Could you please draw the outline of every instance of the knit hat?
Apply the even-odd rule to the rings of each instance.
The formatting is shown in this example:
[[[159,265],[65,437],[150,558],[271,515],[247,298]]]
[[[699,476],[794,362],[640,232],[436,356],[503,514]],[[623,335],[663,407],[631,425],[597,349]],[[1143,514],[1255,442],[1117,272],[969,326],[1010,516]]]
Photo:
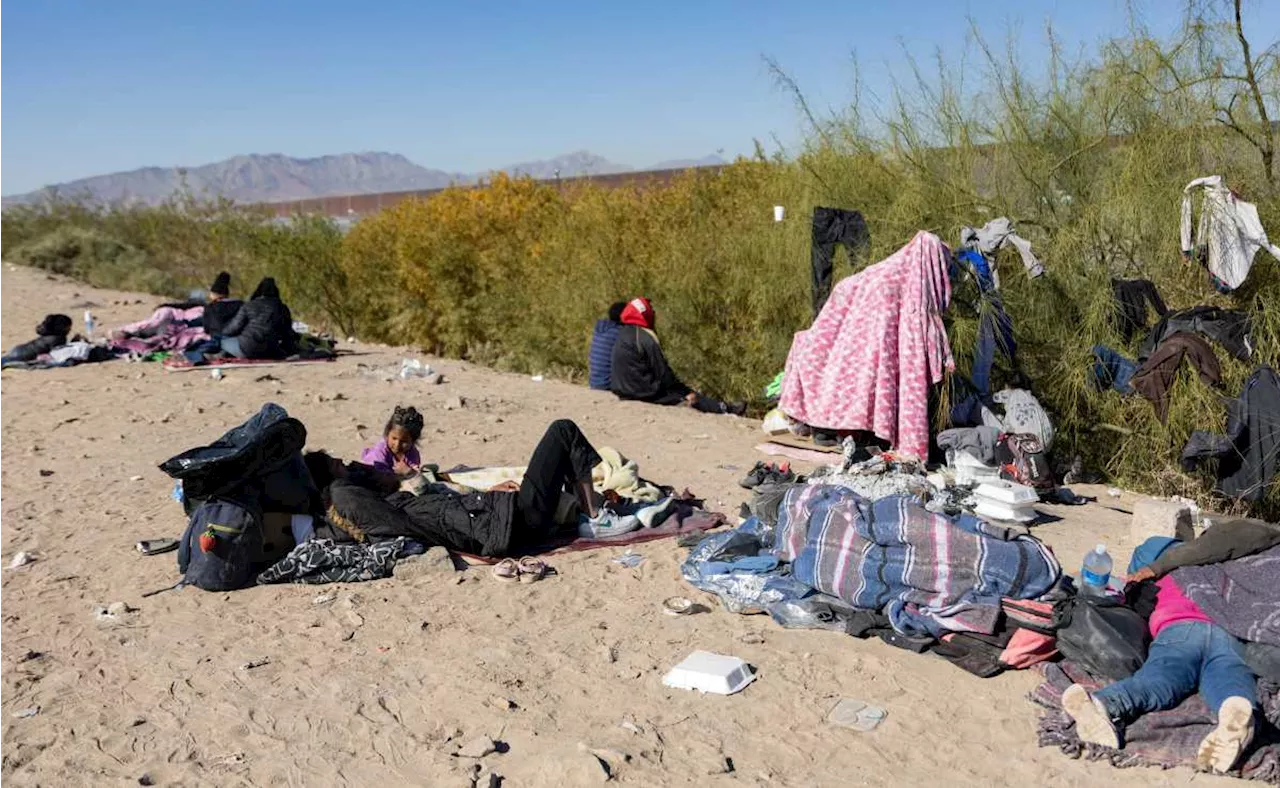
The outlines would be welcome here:
[[[656,316],[651,303],[647,298],[638,297],[628,302],[621,315],[621,322],[625,325],[632,325],[650,329],[654,328]]]
[[[228,272],[223,271],[217,275],[209,289],[211,293],[223,296],[228,296],[231,276]]]

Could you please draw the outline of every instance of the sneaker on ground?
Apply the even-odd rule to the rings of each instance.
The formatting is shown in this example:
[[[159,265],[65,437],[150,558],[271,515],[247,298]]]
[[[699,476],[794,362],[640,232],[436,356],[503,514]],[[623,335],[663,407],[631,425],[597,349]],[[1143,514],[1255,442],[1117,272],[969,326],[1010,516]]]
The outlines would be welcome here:
[[[589,518],[584,514],[579,517],[578,532],[580,537],[595,539],[606,539],[615,538],[642,528],[640,520],[635,515],[625,515],[619,514],[605,507],[593,518]]]
[[[1200,767],[1223,773],[1231,771],[1252,740],[1254,732],[1254,712],[1252,702],[1239,696],[1226,699],[1219,710],[1217,726],[1201,742],[1196,761]]]
[[[1062,708],[1074,719],[1077,735],[1082,741],[1096,744],[1115,749],[1120,747],[1118,730],[1100,701],[1090,695],[1084,687],[1078,684],[1073,684],[1062,694]]]

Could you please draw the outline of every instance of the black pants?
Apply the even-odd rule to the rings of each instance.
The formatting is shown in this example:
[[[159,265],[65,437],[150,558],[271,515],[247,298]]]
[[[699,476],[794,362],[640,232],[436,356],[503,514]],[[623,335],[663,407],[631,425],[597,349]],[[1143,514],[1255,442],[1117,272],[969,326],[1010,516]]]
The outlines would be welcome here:
[[[561,418],[550,425],[532,454],[518,494],[518,508],[525,524],[536,531],[548,532],[555,527],[554,519],[562,492],[580,482],[589,481],[593,470],[601,461],[600,456],[573,421]]]
[[[852,262],[855,251],[865,251],[869,246],[870,240],[868,228],[863,217],[859,212],[827,207],[815,207],[812,219],[812,231],[811,250],[813,311],[816,318],[832,290],[833,261],[836,245],[843,245]]]
[[[720,414],[729,413],[728,405],[723,401],[686,389],[684,393],[677,391],[671,391],[650,401],[654,404],[672,406],[684,404],[688,393],[692,393],[696,396],[693,405],[694,409],[704,413]]]
[[[1117,326],[1126,344],[1136,335],[1147,330],[1147,304],[1162,318],[1168,311],[1153,283],[1146,279],[1130,280],[1113,279],[1112,284],[1114,297],[1118,305]]]

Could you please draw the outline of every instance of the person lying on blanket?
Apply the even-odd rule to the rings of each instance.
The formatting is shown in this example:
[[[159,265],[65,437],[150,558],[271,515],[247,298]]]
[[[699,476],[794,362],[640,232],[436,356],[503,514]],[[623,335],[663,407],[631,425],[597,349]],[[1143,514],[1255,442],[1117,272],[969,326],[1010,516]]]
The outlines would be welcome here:
[[[610,373],[610,388],[619,399],[635,400],[664,405],[688,405],[702,412],[741,415],[745,412],[745,403],[727,403],[704,395],[692,389],[680,380],[668,364],[654,329],[656,324],[656,317],[653,306],[647,298],[639,297],[628,302],[621,314],[621,325],[613,346]]]
[[[1159,561],[1159,552],[1174,540],[1163,539],[1159,548],[1150,547],[1157,537],[1135,551],[1128,592],[1137,590],[1135,584],[1154,579],[1155,603],[1148,619],[1152,640],[1146,661],[1135,674],[1090,694],[1081,684],[1074,684],[1063,693],[1062,707],[1074,719],[1079,739],[1119,750],[1121,726],[1149,712],[1173,709],[1197,691],[1217,717],[1217,725],[1200,744],[1197,759],[1199,767],[1225,773],[1235,766],[1253,738],[1255,709],[1258,701],[1256,676],[1244,659],[1241,642],[1202,611],[1181,589],[1173,575],[1163,574],[1177,564]],[[1218,541],[1240,541],[1232,534],[1217,533]],[[1192,548],[1206,555],[1215,545]],[[1248,529],[1250,521],[1240,521]],[[1134,606],[1141,611],[1141,601]]]
[[[547,542],[553,536],[562,492],[573,493],[579,508],[578,534],[593,538],[609,538],[642,527],[636,517],[618,515],[592,487],[592,472],[602,459],[574,422],[563,419],[552,422],[535,448],[521,482],[505,482],[486,491],[462,493],[435,484],[417,495],[399,490],[399,476],[361,463],[345,463],[322,452],[310,452],[304,457],[316,485],[325,491],[326,518],[316,535],[338,541],[362,541],[407,536],[425,544],[488,557],[506,556]]]

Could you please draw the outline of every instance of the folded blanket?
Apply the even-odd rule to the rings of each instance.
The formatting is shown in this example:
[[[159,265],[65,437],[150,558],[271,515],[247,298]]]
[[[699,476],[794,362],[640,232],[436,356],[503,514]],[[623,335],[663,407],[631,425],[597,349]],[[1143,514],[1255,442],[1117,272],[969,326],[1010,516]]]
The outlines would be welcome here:
[[[620,452],[610,447],[603,447],[598,450],[601,460],[592,473],[593,486],[598,492],[613,491],[624,498],[640,502],[657,502],[662,496],[659,489],[639,478],[638,464],[624,457]]]
[[[783,561],[793,561],[793,576],[815,589],[838,597],[859,608],[883,612],[900,634],[937,636],[946,631],[994,632],[1001,616],[1001,598],[1028,599],[1048,593],[1060,576],[1060,566],[1049,549],[1037,539],[964,514],[954,519],[930,512],[910,496],[893,496],[872,502],[841,486],[801,486],[788,492],[781,507],[775,552]]]
[[[1173,570],[1171,576],[1186,596],[1217,624],[1239,639],[1280,647],[1280,545],[1258,553],[1216,564],[1183,567]]]

